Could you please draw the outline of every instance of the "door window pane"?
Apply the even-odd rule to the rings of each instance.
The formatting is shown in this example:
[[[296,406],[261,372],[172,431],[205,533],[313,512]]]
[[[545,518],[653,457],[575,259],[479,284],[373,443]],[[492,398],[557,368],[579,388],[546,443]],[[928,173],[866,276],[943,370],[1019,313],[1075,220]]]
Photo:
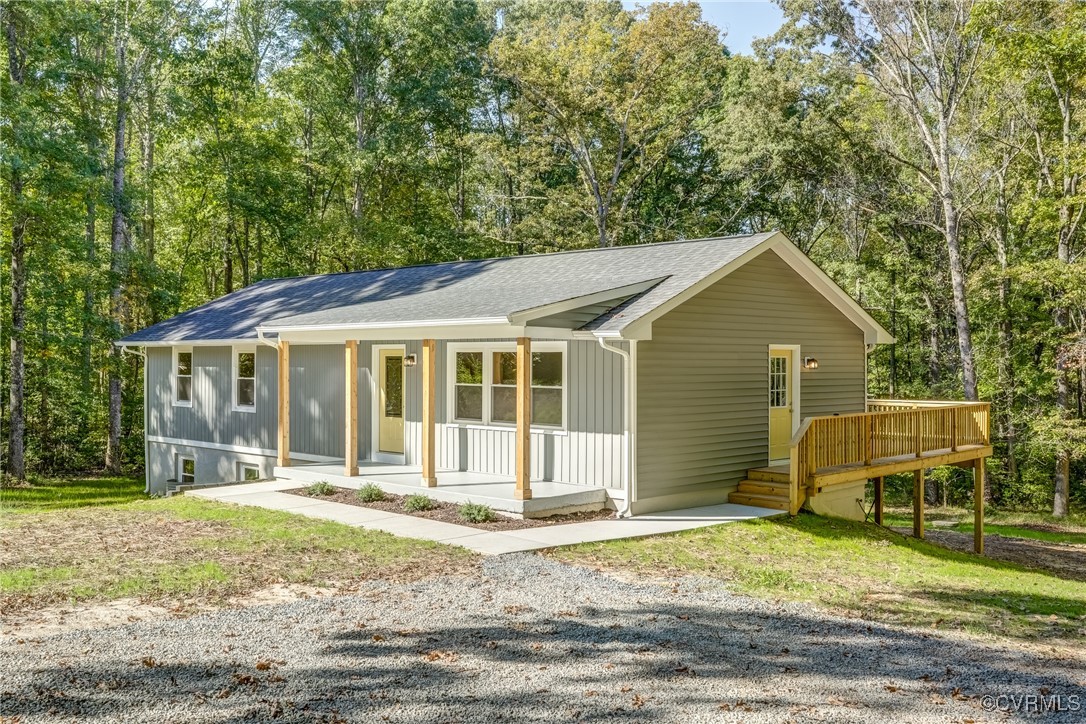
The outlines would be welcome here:
[[[396,355],[385,357],[385,417],[399,418],[403,416],[403,356]]]
[[[784,357],[777,357],[775,356],[770,358],[770,384],[769,388],[770,398],[770,406],[776,408],[788,407],[788,382],[787,367],[788,359]]]

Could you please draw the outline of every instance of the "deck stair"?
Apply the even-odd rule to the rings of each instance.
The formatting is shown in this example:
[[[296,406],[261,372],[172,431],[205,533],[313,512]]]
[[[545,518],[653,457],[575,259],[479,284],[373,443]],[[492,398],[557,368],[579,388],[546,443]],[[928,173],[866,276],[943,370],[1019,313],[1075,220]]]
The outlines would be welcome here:
[[[789,475],[787,466],[772,466],[747,470],[747,479],[741,480],[737,491],[729,494],[729,502],[739,504],[789,511]]]

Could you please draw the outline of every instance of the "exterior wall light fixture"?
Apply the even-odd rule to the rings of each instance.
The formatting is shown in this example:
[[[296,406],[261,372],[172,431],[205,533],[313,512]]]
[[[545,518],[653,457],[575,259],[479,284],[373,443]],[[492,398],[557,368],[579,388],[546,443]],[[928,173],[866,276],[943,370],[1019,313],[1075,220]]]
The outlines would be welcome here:
[[[813,370],[818,369],[819,363],[817,359],[812,357],[804,357],[802,365],[804,370]]]
[[[412,367],[416,366],[417,362],[417,355],[413,353],[405,356],[403,361],[404,367]]]

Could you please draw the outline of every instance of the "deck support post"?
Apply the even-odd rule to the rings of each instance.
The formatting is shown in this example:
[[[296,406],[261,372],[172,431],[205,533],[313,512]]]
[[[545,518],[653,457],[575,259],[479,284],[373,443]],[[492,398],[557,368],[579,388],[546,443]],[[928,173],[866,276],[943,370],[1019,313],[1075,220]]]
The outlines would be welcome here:
[[[421,473],[422,485],[426,487],[437,487],[437,481],[435,464],[436,460],[435,438],[436,434],[436,343],[434,339],[423,339],[422,344],[422,426],[421,437],[422,469]]]
[[[973,473],[974,491],[974,550],[976,554],[983,555],[984,551],[984,490],[985,458],[979,458],[974,461]]]
[[[517,337],[516,342],[517,348],[516,389],[515,471],[516,475],[515,500],[529,500],[532,496],[530,484],[531,458],[531,438],[530,434],[531,414],[531,372],[532,358],[530,337]]]
[[[882,476],[874,478],[874,518],[876,525],[883,526],[884,495],[884,484],[885,478]]]
[[[348,477],[358,476],[358,470],[358,344],[357,340],[347,340],[345,344],[344,370],[345,376],[345,447],[344,474]]]
[[[924,506],[925,488],[924,469],[914,470],[913,533],[916,538],[924,539]]]
[[[277,443],[277,467],[290,467],[290,359],[289,342],[280,339],[278,343],[278,420]]]

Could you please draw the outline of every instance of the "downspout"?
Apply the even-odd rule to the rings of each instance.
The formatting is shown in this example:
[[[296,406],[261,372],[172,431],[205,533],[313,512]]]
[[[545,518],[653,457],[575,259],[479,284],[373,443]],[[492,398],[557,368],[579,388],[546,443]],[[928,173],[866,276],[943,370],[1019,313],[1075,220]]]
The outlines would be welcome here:
[[[148,400],[147,361],[146,352],[135,350],[127,346],[122,345],[120,348],[122,353],[133,354],[143,359],[143,386],[144,428],[145,475],[145,494],[148,494],[150,489],[149,482],[149,453],[148,430],[148,421],[149,407]]]
[[[634,425],[636,420],[635,401],[636,349],[636,340],[629,340],[629,351],[609,345],[606,338],[598,337],[599,343],[604,350],[620,355],[623,360],[624,380],[622,461],[625,498],[622,508],[617,512],[617,518],[631,517],[632,505],[635,501],[636,463],[634,432]]]

